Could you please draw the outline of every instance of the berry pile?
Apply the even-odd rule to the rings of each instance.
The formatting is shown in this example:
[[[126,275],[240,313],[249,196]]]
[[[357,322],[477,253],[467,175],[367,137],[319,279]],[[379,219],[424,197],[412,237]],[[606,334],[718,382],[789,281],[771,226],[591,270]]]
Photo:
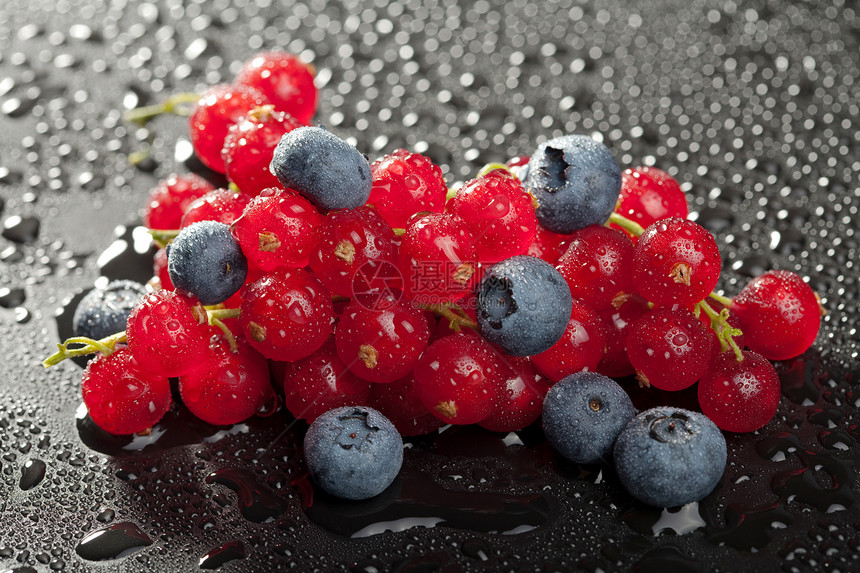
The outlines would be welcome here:
[[[83,398],[94,422],[110,433],[125,434],[147,431],[171,406],[170,378],[174,378],[187,409],[210,424],[230,424],[275,410],[281,401],[294,417],[323,424],[312,432],[313,472],[323,487],[345,497],[360,495],[342,483],[332,485],[332,471],[366,468],[366,456],[324,451],[320,436],[355,429],[389,437],[388,419],[402,436],[429,433],[444,424],[477,424],[494,431],[515,431],[530,425],[543,413],[546,433],[562,454],[578,462],[611,461],[614,445],[644,432],[625,425],[642,424],[622,387],[608,379],[635,375],[639,384],[665,391],[683,390],[698,382],[700,410],[718,427],[733,432],[755,431],[774,417],[780,396],[779,380],[770,361],[800,355],[815,341],[820,319],[818,298],[801,278],[787,271],[770,271],[748,284],[734,300],[715,294],[722,263],[714,236],[689,218],[685,196],[672,176],[651,166],[621,170],[606,145],[585,136],[567,135],[543,142],[531,157],[487,166],[472,180],[450,191],[432,159],[401,149],[370,162],[357,149],[324,128],[308,126],[317,102],[311,69],[289,54],[263,53],[245,64],[233,85],[214,86],[200,97],[190,121],[193,146],[203,163],[228,177],[230,189],[216,189],[197,175],[175,175],[157,185],[147,202],[144,220],[159,245],[148,293],[128,285],[87,299],[87,316],[99,316],[98,303],[105,300],[104,324],[125,325],[112,335],[88,326],[45,361],[46,367],[70,356],[97,353],[83,374]],[[711,423],[697,414],[668,408],[648,415],[652,438],[685,454],[700,446],[719,449],[717,437],[686,439]],[[702,479],[682,499],[698,499],[716,484],[715,469],[701,468]],[[655,449],[650,444],[614,451],[621,475],[640,470],[625,452]],[[366,440],[351,432],[339,448],[359,451]],[[140,303],[118,305],[116,292],[140,292]],[[659,491],[636,496],[649,503],[668,503]],[[657,464],[674,450],[667,446],[654,456]]]

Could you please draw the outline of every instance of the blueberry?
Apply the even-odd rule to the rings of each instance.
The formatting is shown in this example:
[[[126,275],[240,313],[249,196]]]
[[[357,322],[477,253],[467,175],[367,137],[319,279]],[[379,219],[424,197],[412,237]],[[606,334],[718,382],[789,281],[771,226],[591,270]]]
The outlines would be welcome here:
[[[337,497],[356,500],[369,498],[378,495],[390,485],[398,474],[403,460],[403,440],[392,423],[378,411],[368,407],[354,406],[333,409],[318,417],[310,426],[304,439],[304,455],[311,477],[323,490]]]
[[[550,389],[544,401],[542,421],[545,434],[552,447],[566,458],[577,463],[611,462],[613,446],[619,434],[634,416],[636,411],[627,393],[612,379],[594,372],[578,372],[565,377]]]
[[[244,283],[248,268],[247,261],[235,239],[231,234],[229,226],[223,223],[214,221],[201,221],[183,228],[168,248],[168,272],[171,280],[176,288],[191,292],[204,305],[213,305],[223,302],[235,293]]]
[[[633,497],[649,505],[660,507],[674,507],[700,500],[714,489],[724,472],[727,456],[725,439],[715,424],[702,414],[672,407],[657,407],[638,414],[627,426],[618,438],[614,451],[614,460],[621,483]]]
[[[536,215],[539,222],[552,232],[568,234],[593,224],[603,224],[614,210],[621,188],[621,170],[610,151],[605,145],[586,136],[576,135],[566,135],[548,141],[540,145],[529,161],[526,187],[535,198],[538,204]]]
[[[128,316],[136,305],[142,300],[146,293],[146,288],[142,284],[128,280],[110,281],[104,288],[95,288],[85,295],[79,303],[73,316],[73,331],[76,336],[82,336],[97,340],[125,330]]]
[[[507,354],[515,356],[528,356],[543,352],[555,344],[561,337],[571,316],[572,302],[569,287],[559,272],[548,263],[535,257],[522,255],[509,258],[494,265],[487,270],[478,291],[476,316],[480,332],[487,340],[500,346]]]
[[[275,149],[270,169],[283,185],[299,192],[319,207],[326,210],[356,208],[365,204],[371,191],[372,179],[369,163],[354,147],[323,128],[315,127],[300,127],[284,135]]]

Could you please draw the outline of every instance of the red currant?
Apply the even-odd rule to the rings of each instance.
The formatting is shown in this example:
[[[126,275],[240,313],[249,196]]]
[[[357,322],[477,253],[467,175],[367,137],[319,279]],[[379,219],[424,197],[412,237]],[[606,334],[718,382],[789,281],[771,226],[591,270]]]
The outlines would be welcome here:
[[[399,149],[370,164],[373,184],[368,204],[373,206],[393,228],[405,228],[410,217],[416,212],[440,212],[444,211],[447,189],[441,169],[425,156]]]
[[[501,387],[495,409],[490,416],[479,423],[480,426],[491,431],[508,432],[521,430],[533,423],[541,415],[543,400],[551,385],[550,381],[537,374],[529,359],[522,357],[515,357],[505,356],[500,362],[500,373]]]
[[[211,191],[191,202],[186,209],[179,224],[179,228],[183,228],[200,221],[218,221],[230,225],[241,215],[251,199],[249,195],[222,188]]]
[[[427,434],[436,430],[442,426],[444,422],[430,413],[419,399],[415,390],[414,374],[410,374],[405,377],[387,384],[371,384],[370,388],[369,405],[379,411],[391,421],[402,436],[413,436]]]
[[[750,432],[761,428],[772,419],[778,408],[781,389],[779,378],[772,364],[759,354],[751,351],[743,351],[743,361],[738,361],[734,352],[723,352],[715,357],[707,371],[699,382],[698,389],[698,398],[702,412],[723,430],[734,432]]]
[[[560,258],[567,248],[567,243],[570,239],[572,235],[554,233],[548,230],[538,223],[536,227],[535,237],[525,253],[528,255],[540,258],[554,266],[556,266]]]
[[[632,290],[631,277],[632,273],[633,245],[627,236],[620,232],[603,226],[592,225],[574,233],[571,237],[567,249],[559,260],[557,268],[567,282],[573,298],[578,299],[595,309],[609,308],[616,297]]]
[[[258,54],[244,64],[235,81],[240,84],[251,86],[262,92],[271,103],[278,109],[288,113],[304,124],[308,123],[314,115],[317,107],[317,90],[314,84],[314,71],[312,66],[301,62],[297,56],[284,52],[272,51]]]
[[[635,167],[623,170],[621,190],[615,212],[639,224],[644,228],[659,220],[671,217],[686,218],[689,213],[685,195],[677,181],[667,173],[655,167]],[[613,228],[622,229],[613,224]]]
[[[618,308],[612,307],[597,311],[603,321],[606,333],[606,351],[596,369],[597,372],[613,378],[618,378],[633,375],[635,371],[629,360],[625,343],[626,335],[631,324],[648,311],[647,303],[636,294],[617,300]]]
[[[556,383],[568,375],[585,370],[593,371],[603,356],[606,343],[605,327],[599,316],[589,306],[574,300],[570,319],[560,340],[549,349],[539,354],[532,356],[531,360],[538,372]]]
[[[191,173],[180,175],[173,174],[168,178],[159,182],[155,188],[151,191],[146,206],[143,218],[144,225],[150,229],[158,229],[169,230],[178,229],[184,213],[190,204],[198,198],[216,189],[214,186],[199,175]]]
[[[170,291],[174,290],[174,286],[169,276],[167,265],[168,265],[167,248],[161,248],[156,251],[153,260],[153,276],[159,278],[159,288]]]

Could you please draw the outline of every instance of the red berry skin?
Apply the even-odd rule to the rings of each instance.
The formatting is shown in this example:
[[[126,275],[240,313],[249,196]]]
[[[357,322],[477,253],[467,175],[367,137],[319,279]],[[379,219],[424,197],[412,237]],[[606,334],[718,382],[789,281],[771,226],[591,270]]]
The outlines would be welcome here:
[[[294,417],[303,419],[310,423],[320,415],[331,409],[344,406],[368,404],[371,384],[355,376],[338,357],[333,339],[329,338],[322,347],[308,357],[286,364],[284,378],[284,395],[285,405]]]
[[[329,213],[314,230],[313,246],[310,251],[309,264],[314,273],[333,294],[350,297],[354,296],[353,287],[355,274],[360,268],[363,272],[373,265],[365,266],[369,263],[386,261],[392,267],[396,265],[397,251],[394,241],[395,237],[392,229],[376,211],[368,207],[360,207],[353,210],[345,210]]]
[[[731,308],[736,313],[745,336],[745,345],[770,360],[783,360],[795,357],[806,351],[816,339],[820,325],[821,308],[815,293],[801,277],[789,271],[773,270],[765,273],[749,282],[734,299]]]
[[[663,306],[681,305],[690,308],[710,294],[713,290],[720,276],[721,264],[720,254],[713,236],[701,226],[689,220],[677,218],[669,218],[657,222],[648,227],[640,237],[634,251],[632,280],[639,293],[651,302]]]
[[[500,391],[499,369],[501,360],[491,346],[481,337],[462,334],[455,334],[437,340],[429,346],[417,363],[414,370],[416,391],[425,408],[444,422],[451,424],[466,425],[480,422],[491,415],[497,402]]]
[[[428,434],[443,426],[444,422],[426,410],[424,406],[418,398],[414,388],[414,375],[410,373],[405,377],[388,384],[370,384],[369,405],[379,411],[391,421],[402,436],[414,436]]]
[[[160,248],[155,254],[153,260],[153,275],[159,279],[160,288],[166,290],[171,291],[175,288],[169,276],[167,268],[168,261],[166,248]]]
[[[248,114],[252,109],[270,103],[260,91],[245,85],[236,85],[220,84],[211,87],[202,94],[190,118],[191,143],[199,159],[209,168],[219,173],[226,173],[226,168],[221,153],[230,127]]]
[[[283,135],[303,125],[287,113],[275,110],[273,106],[269,105],[251,110],[248,115],[229,128],[222,151],[222,155],[228,179],[237,185],[242,193],[252,196],[259,194],[262,190],[271,187],[280,187],[280,183],[276,176],[269,170],[275,148]]]
[[[243,287],[239,319],[239,324],[243,334],[251,346],[268,359],[280,361],[294,361],[311,355],[323,344],[330,333],[334,317],[334,312],[329,291],[310,273],[300,269],[285,269],[263,277]]]
[[[208,423],[216,425],[230,425],[246,420],[275,399],[275,395],[270,383],[268,363],[265,358],[248,345],[242,338],[236,338],[237,350],[232,351],[224,335],[214,335],[202,366],[179,378],[179,390],[183,403],[195,416]]]
[[[772,364],[758,353],[750,351],[743,351],[743,361],[738,362],[734,352],[722,352],[714,358],[698,385],[698,399],[702,412],[720,428],[726,431],[742,433],[754,431],[764,426],[773,418],[778,408],[781,390],[780,381]]]
[[[372,382],[383,383],[393,382],[411,372],[422,353],[427,347],[430,335],[428,323],[422,312],[402,298],[398,303],[383,309],[368,309],[356,300],[350,303],[341,315],[335,331],[335,338],[338,354],[343,361],[356,376]]]
[[[632,292],[632,264],[634,248],[632,243],[627,236],[620,232],[603,226],[592,225],[574,233],[571,237],[566,250],[559,260],[557,268],[567,282],[573,298],[581,301],[595,309],[609,308],[619,294]]]
[[[277,109],[288,113],[303,124],[307,124],[315,114],[318,96],[313,77],[314,71],[312,66],[301,62],[297,56],[284,52],[272,51],[258,54],[244,64],[235,79],[236,83],[250,86],[260,91]]]
[[[657,168],[645,166],[625,169],[622,173],[622,184],[618,202],[615,212],[637,223],[645,228],[659,220],[672,217],[686,218],[689,213],[685,195],[677,181],[667,173]],[[616,224],[611,227],[621,230]]]
[[[289,190],[270,188],[264,190],[251,200],[241,216],[232,224],[231,231],[240,245],[251,266],[266,272],[272,272],[278,269],[303,267],[308,264],[311,249],[314,239],[312,230],[322,222],[322,217],[313,205],[301,196]]]
[[[131,434],[143,431],[155,425],[169,409],[171,404],[171,394],[169,381],[166,376],[157,375],[139,366],[128,347],[118,349],[108,356],[100,355],[91,360],[84,371],[82,380],[82,396],[90,416],[97,426],[111,434],[120,435]]]
[[[606,334],[603,322],[593,309],[580,302],[574,300],[570,319],[560,340],[549,349],[531,357],[532,363],[540,374],[548,378],[554,383],[571,374],[585,370],[594,371],[603,356],[606,345]]]
[[[503,169],[496,169],[479,178],[466,182],[446,205],[446,210],[458,216],[465,222],[475,238],[475,244],[479,260],[483,263],[495,263],[507,258],[525,253],[534,239],[537,222],[531,196],[526,193],[519,179],[510,172]]]
[[[198,175],[191,173],[179,175],[174,174],[164,180],[160,181],[150,193],[145,209],[143,220],[144,225],[150,229],[174,230],[180,228],[180,222],[187,208],[192,202],[215,189],[213,185]]]
[[[540,258],[554,266],[558,264],[559,260],[567,248],[567,244],[572,235],[555,233],[546,229],[538,223],[536,227],[535,237],[524,254]]]
[[[370,165],[373,182],[368,204],[373,206],[392,228],[405,228],[408,220],[414,214],[420,212],[442,212],[445,207],[447,188],[440,168],[425,156],[400,149],[375,161]]]
[[[500,432],[508,432],[522,430],[535,421],[541,414],[544,398],[551,385],[550,381],[544,378],[537,373],[528,358],[505,356],[500,360],[500,377],[502,381],[502,386],[494,411],[490,416],[478,424],[488,430]]]
[[[251,199],[250,195],[235,192],[231,190],[221,188],[209,192],[190,203],[186,209],[181,219],[179,228],[184,228],[196,222],[205,221],[217,221],[230,225],[241,215]]]
[[[148,294],[129,316],[126,329],[128,346],[140,368],[162,376],[175,377],[186,373],[198,367],[207,350],[209,342],[209,331],[206,312],[202,305],[194,299],[185,297],[173,291],[161,290]]]
[[[633,295],[624,300],[619,300],[620,304],[619,308],[612,307],[597,311],[602,318],[606,334],[606,349],[603,357],[596,368],[597,372],[613,378],[619,378],[633,375],[635,371],[628,357],[625,341],[629,326],[649,310],[646,301],[637,295]]]

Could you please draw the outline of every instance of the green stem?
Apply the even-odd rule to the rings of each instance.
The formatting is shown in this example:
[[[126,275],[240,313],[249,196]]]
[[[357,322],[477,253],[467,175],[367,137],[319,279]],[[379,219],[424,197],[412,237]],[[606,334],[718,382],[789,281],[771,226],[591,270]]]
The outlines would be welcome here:
[[[154,243],[161,248],[165,247],[179,234],[180,230],[148,229],[149,232],[152,237]]]
[[[404,236],[406,232],[406,228],[395,228],[391,229],[393,230],[395,236]]]
[[[627,231],[636,237],[641,236],[644,231],[643,227],[637,223],[613,211],[609,218],[608,223],[614,223]]]
[[[446,196],[446,202],[454,198],[459,190],[459,186],[458,188],[453,188],[453,187],[448,189]]]
[[[125,121],[132,122],[144,126],[151,120],[159,115],[168,114],[172,114],[186,116],[191,114],[182,104],[189,104],[196,103],[200,98],[199,94],[186,92],[175,94],[170,97],[162,103],[146,106],[139,107],[126,112],[123,117]]]
[[[212,320],[221,320],[233,318],[237,318],[240,313],[240,309],[236,308],[228,308],[212,309],[206,308],[209,323],[213,324]]]
[[[42,363],[43,367],[48,368],[57,364],[68,358],[93,354],[99,351],[106,356],[111,354],[115,350],[116,344],[126,342],[126,333],[123,331],[98,340],[82,337],[76,337],[70,338],[62,343],[58,343],[58,351],[45,359]],[[71,349],[67,347],[72,344],[81,346]]]
[[[729,308],[733,303],[732,299],[718,294],[715,292],[709,293],[709,297],[721,304],[726,308]]]
[[[513,171],[506,165],[502,163],[495,162],[491,162],[484,165],[478,172],[477,177],[481,177],[487,174],[496,169],[501,169],[513,174]]]
[[[235,338],[233,334],[228,327],[224,324],[222,320],[213,317],[210,312],[208,322],[209,324],[218,328],[221,330],[227,340],[229,345],[232,352],[238,352],[238,347]]]
[[[444,304],[435,305],[429,304],[419,304],[418,307],[422,309],[431,311],[449,320],[452,328],[457,331],[464,326],[477,330],[478,326],[476,322],[468,318],[457,313],[454,309],[459,309],[456,305]]]
[[[728,323],[729,310],[725,307],[719,314],[704,300],[697,304],[697,308],[706,313],[709,318],[711,323],[711,327],[717,335],[720,342],[722,352],[726,352],[730,349],[734,351],[736,357],[739,363],[743,361],[743,355],[741,349],[734,340],[734,336],[739,336],[743,334],[741,330],[733,327]]]

